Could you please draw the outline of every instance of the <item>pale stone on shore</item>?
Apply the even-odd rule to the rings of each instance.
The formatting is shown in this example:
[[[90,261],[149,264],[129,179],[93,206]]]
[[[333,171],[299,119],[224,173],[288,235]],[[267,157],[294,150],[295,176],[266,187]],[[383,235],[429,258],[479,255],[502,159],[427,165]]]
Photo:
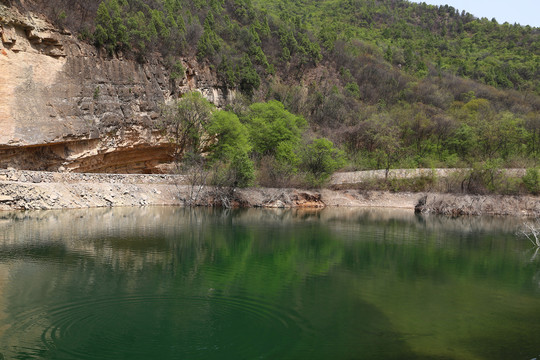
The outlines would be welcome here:
[[[197,187],[198,192],[196,197],[190,198],[193,189],[182,175],[143,175],[60,173],[7,170],[0,170],[0,210],[86,208],[97,207],[152,206],[162,205],[183,206],[189,205],[206,206],[220,206],[219,198],[216,194],[216,189],[211,187]],[[286,188],[260,188],[236,189],[229,199],[229,205],[243,207],[295,208],[354,207],[400,208],[423,213],[438,213],[452,216],[469,215],[494,215],[537,216],[540,212],[540,198],[532,196],[469,195],[455,194],[422,193],[354,190],[333,190],[329,189],[309,190]],[[38,174],[40,181],[35,183]]]

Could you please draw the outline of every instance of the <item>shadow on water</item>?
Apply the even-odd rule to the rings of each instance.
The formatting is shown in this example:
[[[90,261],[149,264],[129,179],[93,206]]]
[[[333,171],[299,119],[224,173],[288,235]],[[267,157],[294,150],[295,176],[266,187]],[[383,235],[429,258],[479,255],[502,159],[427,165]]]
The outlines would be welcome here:
[[[529,244],[514,237],[519,221],[513,218],[472,218],[420,217],[404,210],[327,209],[323,210],[227,210],[156,207],[5,213],[0,214],[0,352],[11,358],[67,359],[170,358],[201,359],[484,359],[533,358],[539,351],[535,334],[540,333],[540,261],[531,261]]]

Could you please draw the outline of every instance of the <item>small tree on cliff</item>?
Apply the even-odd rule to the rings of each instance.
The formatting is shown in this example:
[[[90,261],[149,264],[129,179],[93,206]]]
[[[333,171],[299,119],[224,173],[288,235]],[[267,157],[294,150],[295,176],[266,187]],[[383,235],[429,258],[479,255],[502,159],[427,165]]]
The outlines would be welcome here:
[[[213,105],[205,99],[197,92],[186,93],[180,100],[166,106],[162,110],[162,119],[160,124],[163,129],[169,136],[169,140],[174,146],[174,160],[176,164],[180,164],[185,154],[190,153],[198,154],[203,150],[204,144],[203,140],[211,121],[212,114],[215,109]]]

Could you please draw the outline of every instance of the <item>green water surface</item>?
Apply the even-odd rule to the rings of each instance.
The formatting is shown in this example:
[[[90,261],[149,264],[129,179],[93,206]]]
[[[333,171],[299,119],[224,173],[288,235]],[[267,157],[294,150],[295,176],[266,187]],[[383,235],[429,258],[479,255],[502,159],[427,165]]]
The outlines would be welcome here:
[[[0,213],[0,352],[4,359],[399,359],[533,359],[540,355],[540,254],[537,258],[527,241],[514,235],[522,220],[510,218],[473,218],[417,217],[409,211],[332,209],[319,211],[190,209],[160,207],[136,209],[109,209]]]

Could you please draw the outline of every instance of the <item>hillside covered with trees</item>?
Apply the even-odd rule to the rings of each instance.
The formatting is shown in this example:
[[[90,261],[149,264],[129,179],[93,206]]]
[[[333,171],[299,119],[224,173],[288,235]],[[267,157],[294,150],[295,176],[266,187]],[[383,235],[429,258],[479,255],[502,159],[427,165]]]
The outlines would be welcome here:
[[[226,109],[237,118],[232,121],[247,127],[250,145],[241,158],[250,160],[260,173],[266,166],[283,167],[285,163],[297,170],[303,150],[316,139],[324,141],[328,151],[335,152],[334,146],[345,152],[349,169],[367,169],[401,167],[534,167],[538,165],[540,134],[540,28],[506,23],[500,24],[494,19],[479,19],[461,9],[412,3],[402,0],[131,0],[105,0],[101,2],[54,0],[46,4],[28,2],[25,6],[46,13],[60,25],[75,31],[79,37],[100,47],[110,56],[120,53],[143,62],[158,53],[167,65],[173,78],[184,77],[184,70],[178,59],[182,57],[194,57],[209,64],[217,73],[223,87],[238,89],[242,94]],[[273,104],[275,112],[285,111],[306,120],[297,140],[281,147],[288,155],[284,158],[276,154],[279,144],[267,151],[257,147],[258,141],[249,130],[260,103]],[[267,122],[256,126],[272,126]]]

